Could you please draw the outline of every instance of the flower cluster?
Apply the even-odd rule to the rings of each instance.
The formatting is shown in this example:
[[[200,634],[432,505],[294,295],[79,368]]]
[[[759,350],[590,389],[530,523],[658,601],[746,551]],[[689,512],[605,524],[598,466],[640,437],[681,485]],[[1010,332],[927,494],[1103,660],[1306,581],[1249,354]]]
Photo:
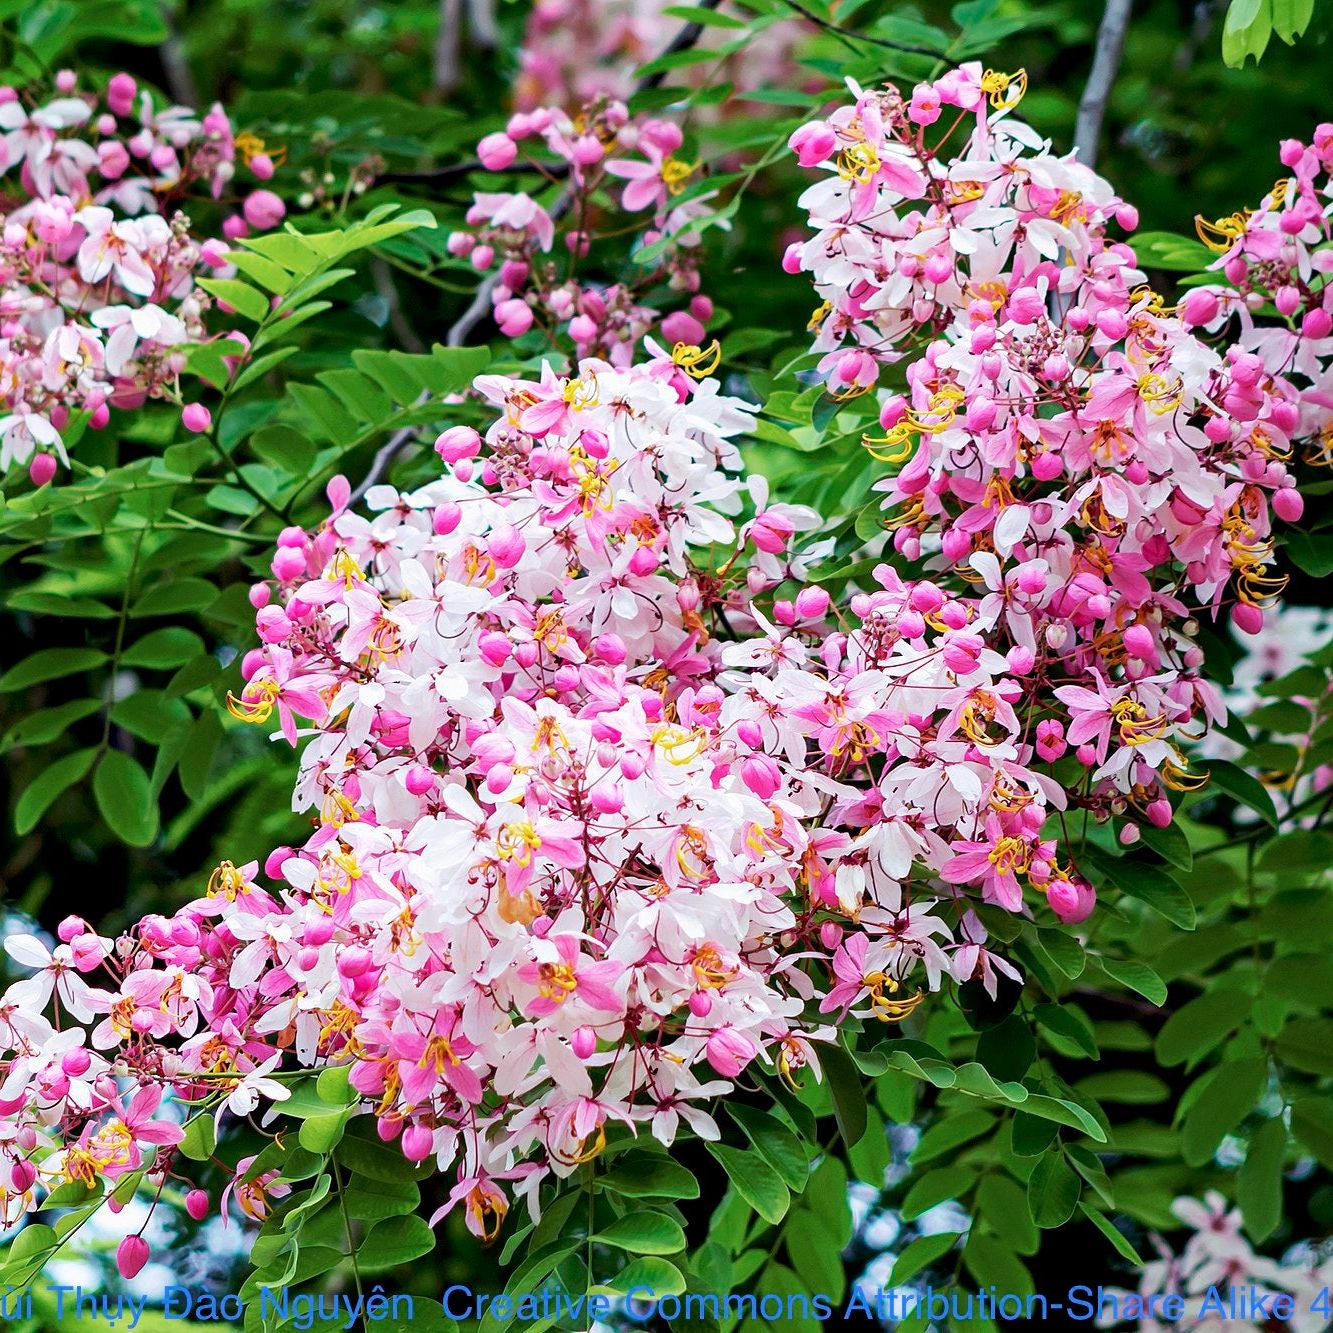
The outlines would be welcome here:
[[[1210,1192],[1201,1200],[1180,1197],[1173,1205],[1173,1213],[1193,1232],[1178,1255],[1159,1238],[1154,1238],[1160,1257],[1145,1263],[1137,1292],[1115,1292],[1117,1310],[1139,1309],[1145,1312],[1135,1324],[1140,1333],[1220,1333],[1224,1330],[1265,1330],[1279,1327],[1295,1333],[1321,1333],[1328,1325],[1328,1292],[1333,1279],[1333,1258],[1312,1244],[1301,1244],[1280,1263],[1256,1253],[1242,1233],[1242,1215],[1220,1193]],[[1156,1312],[1167,1311],[1167,1301],[1179,1302],[1180,1316],[1158,1318]],[[1100,1327],[1119,1327],[1124,1321],[1102,1320]]]
[[[209,298],[194,283],[199,272],[226,271],[226,244],[218,239],[199,241],[182,209],[193,192],[221,201],[233,187],[238,157],[257,181],[272,177],[275,162],[256,138],[235,135],[225,112],[218,105],[201,117],[183,107],[160,106],[125,73],[113,76],[103,94],[81,91],[73,72],[57,74],[52,97],[33,103],[11,87],[0,88],[1,173],[6,178],[0,205],[0,472],[25,463],[35,484],[45,484],[56,472],[56,455],[68,463],[63,434],[75,413],[96,430],[106,425],[112,407],[135,407],[150,397],[173,396],[185,345],[202,337]],[[228,239],[278,224],[285,210],[281,200],[268,189],[255,188],[222,227]]]
[[[629,373],[597,360],[532,383],[484,375],[475,386],[499,412],[486,436],[454,426],[436,442],[447,473],[414,495],[373,489],[370,520],[344,510],[345,488],[320,531],[283,533],[269,583],[254,590],[261,647],[247,655],[235,715],[306,743],[295,804],[319,812],[310,841],[267,859],[277,895],[255,883],[257,866],[220,865],[204,897],[113,942],[69,922],[53,955],[34,940],[11,941],[11,954],[40,973],[0,1001],[9,1072],[4,1083],[9,1207],[22,1210],[68,1174],[68,1144],[92,1144],[77,1169],[112,1176],[134,1158],[109,1061],[149,1090],[167,1082],[185,1099],[243,1114],[283,1094],[275,1066],[351,1062],[351,1084],[408,1156],[452,1168],[473,1230],[492,1235],[509,1204],[503,1180],[520,1194],[598,1154],[614,1121],[672,1141],[682,1120],[704,1137],[717,1132],[700,1101],[721,1093],[754,1060],[792,1079],[847,1012],[898,1022],[947,977],[996,986],[996,971],[1017,974],[987,950],[976,902],[1024,910],[1012,874],[1022,868],[1066,920],[1087,915],[1092,894],[1058,865],[1038,832],[1057,791],[1026,766],[1032,751],[1016,732],[1004,661],[983,646],[986,609],[881,569],[879,591],[854,597],[846,629],[831,632],[829,595],[804,579],[790,542],[815,516],[768,500],[765,486],[733,477],[750,410],[662,353]],[[791,579],[801,590],[762,618],[749,599]],[[54,992],[68,1024],[58,1033],[35,1013]]]
[[[810,272],[823,302],[812,323],[830,393],[847,400],[874,388],[887,364],[904,377],[879,405],[881,433],[864,439],[871,453],[897,470],[879,484],[897,552],[986,588],[1010,642],[1035,661],[1025,683],[1038,747],[1056,755],[1070,744],[1087,773],[1069,783],[1093,809],[1136,810],[1158,825],[1171,820],[1170,790],[1192,784],[1179,745],[1222,715],[1218,694],[1204,678],[1190,602],[1214,612],[1227,604],[1238,627],[1253,634],[1286,579],[1272,571],[1272,519],[1295,520],[1303,506],[1286,463],[1294,442],[1329,418],[1304,381],[1317,381],[1329,350],[1322,310],[1307,315],[1303,328],[1217,350],[1194,332],[1204,315],[1221,319],[1219,297],[1194,293],[1178,313],[1143,283],[1133,250],[1110,231],[1135,226],[1137,213],[1074,156],[1061,157],[1010,114],[1027,81],[971,65],[902,96],[895,88],[855,92],[855,103],[797,131],[791,143],[803,164],[828,171],[802,198],[816,235],[788,250],[786,267]],[[1277,191],[1267,203],[1301,199],[1298,229],[1278,219],[1278,231],[1312,245],[1328,227],[1305,193]]]
[[[558,333],[571,342],[576,360],[597,356],[625,369],[646,334],[655,331],[672,342],[699,348],[706,342],[705,326],[714,314],[711,300],[700,292],[696,237],[690,228],[711,213],[708,192],[676,202],[691,187],[699,167],[678,155],[684,141],[680,127],[670,120],[630,116],[624,103],[599,97],[573,117],[553,107],[516,113],[503,131],[486,136],[478,146],[482,166],[496,173],[532,168],[567,182],[557,202],[549,210],[525,192],[478,192],[466,217],[470,229],[452,235],[449,250],[483,272],[494,271],[490,294],[496,321],[504,334],[517,338],[537,326],[554,341]],[[581,279],[576,270],[599,239],[595,195],[618,182],[626,181],[619,198],[625,215],[644,215],[643,226],[634,229],[639,246],[661,246],[657,259],[635,266],[632,279],[604,282]],[[665,315],[649,301],[662,290],[688,304]],[[698,363],[706,370],[716,365],[716,350],[709,347],[699,354]]]

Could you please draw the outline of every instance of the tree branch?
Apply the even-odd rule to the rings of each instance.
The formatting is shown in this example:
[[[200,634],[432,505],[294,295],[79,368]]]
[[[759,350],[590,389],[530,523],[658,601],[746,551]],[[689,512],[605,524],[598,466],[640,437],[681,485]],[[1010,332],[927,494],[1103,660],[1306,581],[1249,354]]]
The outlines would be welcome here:
[[[1081,162],[1090,167],[1095,165],[1100,134],[1111,91],[1120,65],[1132,7],[1132,0],[1107,0],[1097,34],[1092,67],[1078,110],[1073,144]]]
[[[878,37],[847,29],[832,21],[821,16],[797,0],[785,0],[787,6],[818,27],[836,36],[846,44],[860,42],[904,53],[927,56],[937,60],[945,59],[945,53],[939,50]]]
[[[434,50],[433,69],[433,87],[436,93],[443,94],[453,91],[458,83],[460,75],[459,51],[461,42],[461,0],[439,0],[439,29]]]

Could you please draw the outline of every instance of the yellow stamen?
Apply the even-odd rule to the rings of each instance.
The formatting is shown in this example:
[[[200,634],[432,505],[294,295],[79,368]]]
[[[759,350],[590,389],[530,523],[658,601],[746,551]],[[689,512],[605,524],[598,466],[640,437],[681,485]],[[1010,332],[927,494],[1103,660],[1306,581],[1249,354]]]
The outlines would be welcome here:
[[[712,374],[720,364],[722,353],[718,339],[713,339],[705,348],[679,341],[674,345],[671,359],[693,379],[702,379]]]

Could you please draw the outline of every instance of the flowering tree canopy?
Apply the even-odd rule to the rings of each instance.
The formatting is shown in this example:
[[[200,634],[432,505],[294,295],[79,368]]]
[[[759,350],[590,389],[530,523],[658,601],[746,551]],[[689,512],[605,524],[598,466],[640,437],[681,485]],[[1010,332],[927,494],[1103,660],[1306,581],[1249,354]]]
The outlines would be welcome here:
[[[2,552],[16,575],[2,598],[22,647],[0,677],[19,780],[11,818],[51,866],[7,916],[0,1010],[0,1207],[6,1283],[22,1289],[99,1227],[126,1283],[213,1221],[243,1228],[235,1288],[332,1299],[382,1272],[430,1295],[411,1263],[437,1246],[496,1245],[511,1324],[536,1286],[603,1296],[613,1324],[626,1293],[780,1296],[791,1327],[814,1327],[850,1281],[1022,1296],[1063,1283],[1062,1236],[1115,1299],[1101,1319],[1156,1329],[1155,1300],[1245,1285],[1293,1300],[1282,1326],[1313,1329],[1328,1270],[1329,1052],[1329,626],[1308,583],[1333,569],[1317,505],[1333,453],[1333,126],[1307,122],[1227,212],[1144,232],[1131,187],[1098,172],[1082,112],[1078,150],[1041,127],[1035,74],[993,65],[1022,30],[984,4],[955,9],[956,36],[887,14],[859,24],[836,6],[538,4],[527,18],[512,91],[461,130],[447,103],[462,78],[456,14],[435,49],[440,120],[338,103],[309,123],[275,93],[194,113],[127,73],[3,86]],[[1084,111],[1125,37],[1109,5]],[[664,1323],[730,1329],[741,1316],[678,1304]],[[1267,37],[1234,17],[1227,53],[1259,55]],[[65,889],[66,857],[97,870],[95,894]],[[488,6],[472,6],[473,37],[498,43]]]

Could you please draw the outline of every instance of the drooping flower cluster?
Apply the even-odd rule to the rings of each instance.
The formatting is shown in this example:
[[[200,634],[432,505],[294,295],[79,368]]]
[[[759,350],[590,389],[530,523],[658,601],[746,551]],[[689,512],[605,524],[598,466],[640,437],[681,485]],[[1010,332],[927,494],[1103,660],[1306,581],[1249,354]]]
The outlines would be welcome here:
[[[40,974],[2,1002],[10,1207],[22,1210],[67,1174],[67,1144],[84,1143],[104,1174],[123,1166],[125,1114],[108,1067],[241,1114],[283,1093],[274,1067],[352,1062],[351,1083],[407,1155],[453,1169],[474,1230],[492,1233],[508,1205],[500,1180],[524,1190],[597,1154],[610,1122],[644,1125],[670,1143],[682,1119],[704,1136],[717,1132],[703,1106],[755,1059],[791,1078],[846,1011],[896,1022],[947,978],[995,983],[1011,967],[988,952],[975,901],[1023,911],[1017,863],[1066,920],[1086,916],[1092,897],[1037,836],[1057,788],[1026,767],[1032,751],[1014,726],[1007,663],[983,645],[986,610],[881,570],[879,591],[854,597],[846,631],[828,632],[829,596],[811,585],[761,619],[749,598],[803,572],[788,545],[814,518],[730,477],[750,412],[662,355],[628,373],[599,361],[531,383],[484,376],[476,386],[499,410],[486,438],[459,426],[439,437],[447,475],[413,495],[373,490],[369,521],[340,507],[318,533],[286,532],[272,564],[281,597],[254,590],[261,647],[247,656],[235,714],[296,739],[309,721],[296,804],[319,812],[311,840],[268,858],[276,895],[255,883],[256,867],[219,866],[205,897],[114,942],[71,922],[54,957],[30,939],[10,951]],[[33,1012],[54,988],[70,1025],[58,1034]]]
[[[1243,1234],[1240,1210],[1229,1208],[1222,1194],[1210,1191],[1202,1200],[1179,1198],[1173,1205],[1173,1213],[1193,1232],[1178,1255],[1161,1238],[1154,1238],[1159,1257],[1145,1263],[1137,1292],[1107,1292],[1115,1298],[1114,1310],[1133,1313],[1126,1319],[1102,1318],[1098,1326],[1116,1328],[1131,1322],[1142,1333],[1221,1333],[1225,1330],[1288,1330],[1292,1333],[1321,1333],[1329,1324],[1328,1295],[1333,1279],[1333,1259],[1324,1248],[1311,1243],[1300,1244],[1279,1262],[1256,1253]],[[1179,1303],[1180,1313],[1168,1315],[1167,1300]]]
[[[449,242],[453,254],[467,257],[478,271],[496,270],[490,295],[497,324],[508,337],[520,337],[534,327],[571,342],[576,360],[597,356],[625,369],[632,361],[644,335],[656,331],[670,342],[701,349],[714,306],[700,290],[696,237],[688,229],[712,211],[708,192],[675,202],[693,183],[699,167],[677,155],[684,141],[680,127],[670,120],[630,116],[624,103],[599,97],[573,117],[554,107],[514,114],[504,131],[489,135],[478,144],[481,165],[497,173],[530,166],[567,182],[558,202],[548,210],[526,192],[478,192],[466,217],[471,230],[454,233]],[[598,240],[599,212],[593,196],[617,185],[617,178],[628,182],[619,192],[623,213],[644,218],[635,243],[663,246],[654,262],[633,265],[634,276],[611,282],[583,279],[576,270]],[[649,300],[661,291],[687,301],[687,307],[664,313]],[[714,348],[700,353],[696,362],[706,370],[717,365]],[[624,229],[624,216],[616,214],[614,231]]]
[[[62,434],[74,413],[85,413],[92,429],[104,427],[112,407],[135,407],[150,397],[172,396],[185,345],[204,336],[204,313],[211,301],[195,284],[197,274],[227,271],[226,244],[220,239],[200,240],[183,210],[192,194],[223,201],[234,187],[238,157],[256,181],[271,177],[275,162],[253,136],[236,136],[221,106],[200,117],[184,107],[160,106],[125,73],[113,77],[102,95],[81,91],[72,71],[57,75],[53,96],[34,102],[11,87],[0,88],[0,129],[3,133],[0,198],[0,471],[25,463],[35,483],[45,484],[56,472],[56,456],[68,462]],[[241,211],[227,218],[222,229],[228,238],[276,225],[285,212],[281,199],[265,188],[248,192]]]
[[[1330,346],[1315,339],[1323,325],[1219,352],[1194,333],[1201,297],[1175,313],[1143,283],[1132,248],[1109,234],[1138,220],[1104,180],[1009,117],[1027,81],[966,65],[904,98],[893,86],[867,92],[791,138],[801,161],[828,174],[802,196],[816,234],[788,251],[787,268],[811,272],[823,303],[812,322],[830,392],[847,400],[876,386],[884,366],[904,363],[905,389],[885,396],[868,450],[897,470],[879,485],[898,552],[985,586],[1014,642],[1035,659],[1029,686],[1045,710],[1035,740],[1059,752],[1068,741],[1090,773],[1084,801],[1137,808],[1159,825],[1170,820],[1169,790],[1190,784],[1180,742],[1221,715],[1217,693],[1202,677],[1190,602],[1213,611],[1226,604],[1240,629],[1253,633],[1285,579],[1272,571],[1272,519],[1297,519],[1303,506],[1286,465],[1292,442],[1313,429],[1299,381],[1316,379]],[[1311,244],[1326,234],[1326,220],[1299,191],[1299,235]]]

